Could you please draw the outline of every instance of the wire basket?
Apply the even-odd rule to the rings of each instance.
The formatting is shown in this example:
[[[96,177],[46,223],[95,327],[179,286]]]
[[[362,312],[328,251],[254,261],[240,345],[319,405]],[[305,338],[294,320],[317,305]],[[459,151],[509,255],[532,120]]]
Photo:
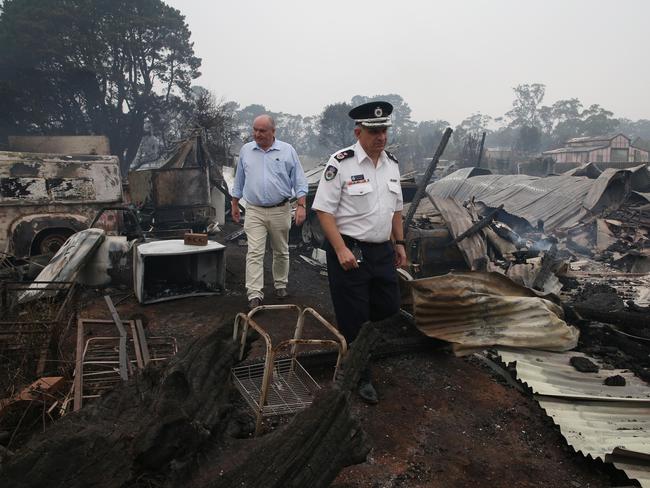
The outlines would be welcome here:
[[[240,331],[238,326],[242,325],[241,334],[240,361],[243,357],[248,327],[254,328],[264,339],[266,344],[266,356],[263,364],[259,363],[232,368],[232,373],[234,384],[257,417],[255,432],[256,436],[261,430],[262,418],[278,415],[293,414],[310,406],[315,394],[320,387],[299,362],[297,358],[298,345],[335,345],[338,349],[338,356],[334,374],[335,379],[343,355],[347,352],[347,344],[344,337],[328,322],[311,308],[301,309],[296,305],[286,305],[272,305],[256,307],[247,314],[239,313],[234,322],[233,340],[237,340]],[[291,309],[299,313],[293,339],[283,341],[274,346],[268,333],[252,319],[254,315],[263,310],[286,310]],[[302,331],[306,315],[311,315],[335,336],[336,340],[322,339],[302,339]],[[278,358],[279,351],[291,346],[291,357]]]
[[[255,411],[261,410],[261,416],[266,417],[277,415],[293,414],[311,405],[315,392],[321,387],[295,358],[286,358],[275,361],[265,404],[260,410],[259,400],[261,395],[265,368],[265,364],[257,364],[233,368],[232,372],[236,386],[250,407]]]

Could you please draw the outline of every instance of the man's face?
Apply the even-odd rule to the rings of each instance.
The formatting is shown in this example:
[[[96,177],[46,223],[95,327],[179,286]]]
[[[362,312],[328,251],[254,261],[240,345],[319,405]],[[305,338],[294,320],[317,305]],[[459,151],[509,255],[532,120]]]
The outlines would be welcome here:
[[[366,153],[375,155],[381,152],[385,148],[387,141],[387,127],[367,127],[359,126],[355,128],[355,135],[357,136],[358,140]]]
[[[272,126],[268,118],[264,116],[259,116],[254,120],[253,127],[253,136],[256,143],[263,149],[268,149],[272,145],[274,140],[275,130]]]

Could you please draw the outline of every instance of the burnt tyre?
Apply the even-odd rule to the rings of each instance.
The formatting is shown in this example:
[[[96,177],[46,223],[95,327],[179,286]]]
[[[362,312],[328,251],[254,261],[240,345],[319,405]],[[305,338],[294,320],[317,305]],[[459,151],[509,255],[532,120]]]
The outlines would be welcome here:
[[[31,255],[53,254],[57,252],[74,232],[68,229],[57,229],[59,230],[46,231],[38,235],[32,247]]]

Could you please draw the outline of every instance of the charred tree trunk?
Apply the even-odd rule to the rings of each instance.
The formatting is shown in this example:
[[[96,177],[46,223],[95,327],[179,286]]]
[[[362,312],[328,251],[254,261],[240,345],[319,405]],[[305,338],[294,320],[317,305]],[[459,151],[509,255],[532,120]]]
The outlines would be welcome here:
[[[237,344],[221,336],[228,328],[223,327],[209,336],[198,339],[163,370],[149,368],[140,376],[77,412],[66,416],[11,457],[10,461],[0,467],[0,486],[25,487],[55,486],[109,488],[133,486],[169,485],[186,486],[180,479],[178,467],[187,477],[198,453],[207,451],[208,439],[212,445],[222,442],[232,416],[230,372],[237,355]],[[287,427],[260,439],[250,439],[238,448],[242,449],[241,464],[207,485],[211,487],[327,487],[344,466],[363,461],[369,449],[358,421],[350,416],[349,397],[379,335],[372,327],[364,327],[348,354],[337,382],[316,398],[311,407],[297,415]]]
[[[349,399],[351,392],[357,385],[361,372],[369,360],[371,351],[379,336],[373,327],[365,326],[355,340],[343,365],[343,371],[336,384],[316,398],[311,407],[297,415],[285,429],[268,437],[254,450],[250,453],[242,464],[207,486],[211,488],[250,487],[280,488],[293,487],[325,488],[329,486],[343,467],[364,461],[369,450],[358,420],[350,416]]]

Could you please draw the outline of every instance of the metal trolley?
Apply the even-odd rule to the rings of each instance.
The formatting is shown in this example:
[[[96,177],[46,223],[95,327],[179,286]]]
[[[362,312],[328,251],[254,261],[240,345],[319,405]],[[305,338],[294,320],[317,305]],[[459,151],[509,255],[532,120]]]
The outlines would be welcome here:
[[[278,415],[295,413],[311,405],[315,393],[320,387],[297,359],[298,345],[333,345],[337,347],[338,353],[333,379],[335,379],[343,356],[347,353],[347,342],[337,329],[311,308],[302,309],[298,305],[287,304],[285,305],[265,305],[254,308],[248,314],[238,313],[235,319],[233,329],[233,340],[237,341],[239,333],[241,343],[239,360],[243,359],[248,327],[254,328],[264,339],[266,346],[265,363],[240,366],[233,368],[232,373],[235,385],[256,415],[255,436],[260,433],[263,418]],[[261,311],[276,311],[278,310],[294,310],[298,316],[293,338],[273,345],[270,335],[252,318]],[[310,315],[335,336],[336,340],[324,339],[302,339],[305,316]],[[278,358],[279,351],[291,346],[290,357]]]

